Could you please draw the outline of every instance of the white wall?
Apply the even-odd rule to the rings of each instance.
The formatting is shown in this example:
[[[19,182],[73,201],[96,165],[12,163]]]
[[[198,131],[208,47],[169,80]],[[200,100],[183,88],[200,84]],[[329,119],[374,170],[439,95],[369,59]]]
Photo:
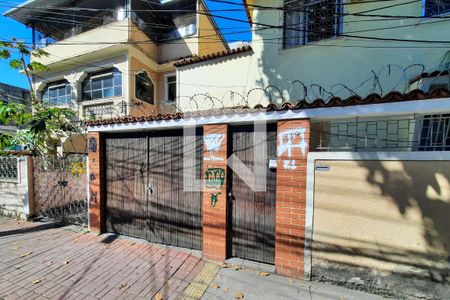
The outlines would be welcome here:
[[[18,218],[25,219],[34,213],[33,190],[32,175],[33,177],[32,164],[32,157],[19,157],[18,160],[19,168],[17,180],[6,180],[4,179],[0,180],[0,214]]]
[[[429,44],[408,42],[378,41],[341,37],[325,40],[308,45],[284,50],[282,44],[283,30],[278,28],[261,30],[259,24],[283,26],[283,12],[278,10],[259,10],[255,8],[254,13],[253,37],[252,46],[254,54],[241,61],[235,59],[227,60],[228,67],[222,67],[216,60],[197,64],[198,68],[190,66],[180,68],[180,99],[192,96],[194,92],[207,93],[220,99],[224,96],[224,89],[221,85],[240,86],[231,88],[237,92],[248,91],[254,88],[264,88],[275,85],[281,92],[274,88],[267,89],[278,103],[306,98],[310,100],[330,97],[319,86],[343,98],[350,96],[351,92],[343,88],[343,84],[362,97],[372,92],[385,94],[393,89],[403,91],[408,80],[423,72],[420,67],[412,67],[403,72],[404,69],[413,64],[422,64],[427,68],[436,68],[445,53],[450,50],[450,44]],[[450,40],[450,19],[389,19],[381,21],[379,17],[359,17],[346,15],[344,19],[343,34],[413,40]],[[398,5],[388,9],[375,10],[366,14],[381,14],[397,16],[422,16],[422,1],[402,5],[408,0],[397,0],[388,3],[384,2],[355,4],[356,0],[344,6],[344,13],[356,13],[392,5]],[[256,0],[254,5],[273,6],[281,6],[284,1],[272,0]],[[258,103],[262,92],[249,95],[250,103]],[[199,87],[195,89],[189,86],[194,79],[197,84],[204,85],[208,84],[212,87]],[[374,84],[374,72],[378,75],[382,89]],[[307,88],[307,95],[305,95],[303,86],[295,80],[301,81]],[[360,30],[372,30],[363,32]]]

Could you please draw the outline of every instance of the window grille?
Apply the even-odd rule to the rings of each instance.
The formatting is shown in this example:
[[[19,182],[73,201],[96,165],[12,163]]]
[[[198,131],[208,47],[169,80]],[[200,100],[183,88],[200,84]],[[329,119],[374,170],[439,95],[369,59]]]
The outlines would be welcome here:
[[[122,75],[120,71],[114,68],[104,71],[90,74],[84,81],[82,85],[82,101],[101,99],[122,96]]]
[[[425,0],[425,16],[433,16],[440,15],[448,13],[450,13],[450,1],[446,0]]]
[[[16,157],[0,157],[0,180],[5,181],[17,181],[18,179],[18,158]]]
[[[153,105],[154,103],[154,86],[153,82],[146,71],[136,74],[135,79],[135,88],[136,98],[151,104]]]
[[[311,128],[311,147],[312,151],[348,151],[352,152],[367,151],[450,151],[450,114],[442,115],[430,115],[416,118],[404,119],[374,120],[352,120],[312,123]]]
[[[285,0],[284,27],[284,48],[289,48],[334,37],[341,33],[341,4],[342,0]]]
[[[67,80],[57,81],[58,82],[49,83],[45,88],[42,94],[42,101],[50,105],[70,105],[72,97],[72,91],[70,83]]]

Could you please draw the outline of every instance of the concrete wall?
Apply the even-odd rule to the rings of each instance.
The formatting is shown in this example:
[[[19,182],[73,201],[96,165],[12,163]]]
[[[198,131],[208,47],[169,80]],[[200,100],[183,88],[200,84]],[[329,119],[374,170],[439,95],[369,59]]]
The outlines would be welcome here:
[[[243,53],[187,66],[179,68],[178,100],[180,108],[184,111],[188,111],[200,109],[203,110],[219,106],[223,102],[224,105],[229,107],[245,105],[245,97],[252,85],[250,81],[250,73],[257,68],[252,51]],[[254,91],[251,103],[255,105],[260,102],[264,104],[268,103],[263,93],[259,91]],[[213,102],[206,97],[206,94],[216,97]]]
[[[45,65],[49,66],[56,63],[65,61],[67,59],[72,59],[87,53],[97,52],[112,46],[111,42],[126,43],[129,39],[129,33],[131,26],[131,20],[122,20],[91,30],[63,40],[44,48],[45,51],[49,54],[48,57],[44,57],[37,59],[40,62]]]
[[[450,293],[450,280],[448,276],[450,269],[450,217],[450,161],[324,161],[316,160],[314,203],[313,239],[312,248],[312,273],[314,278],[327,281],[332,281],[382,293],[442,299]],[[330,168],[324,171],[317,171],[318,166]]]
[[[31,157],[19,157],[18,160],[19,167],[18,178],[17,180],[0,180],[0,214],[6,216],[16,218],[25,219],[34,214],[33,187],[33,165]]]
[[[196,90],[182,83],[195,79],[198,84],[205,85],[209,83],[210,87],[199,87],[199,91],[220,99],[224,96],[227,107],[232,105],[223,85],[233,86],[229,89],[239,92],[272,86],[268,91],[277,102],[298,100],[306,97],[310,100],[318,98],[329,98],[329,93],[345,98],[352,94],[346,87],[363,96],[373,92],[384,94],[393,89],[403,91],[408,80],[423,72],[422,68],[417,66],[402,70],[413,64],[422,64],[428,68],[437,67],[443,56],[450,49],[445,46],[425,47],[424,43],[367,40],[341,36],[289,49],[283,49],[282,42],[283,32],[282,28],[261,29],[262,25],[253,25],[253,35],[252,46],[255,53],[244,61],[232,59],[226,63],[231,65],[220,74],[216,72],[219,59],[196,65],[203,70],[183,67],[179,75],[187,77],[181,80],[180,97],[191,97]],[[414,18],[410,19],[392,18],[359,17],[352,15],[345,15],[343,22],[343,34],[385,38],[393,38],[411,40],[450,40],[449,20],[441,19],[426,19]],[[348,5],[344,5],[344,13],[349,14],[375,9],[371,14],[379,14],[399,16],[422,16],[422,1],[395,0],[388,3],[382,2],[360,3],[353,1]],[[253,11],[253,19],[255,23],[279,27],[283,25],[283,12],[272,9],[262,10],[255,7]],[[272,0],[255,0],[255,5],[280,7],[284,1]],[[262,92],[249,95],[250,103],[259,102]],[[380,81],[380,85],[374,86],[374,72]],[[302,85],[307,86],[307,95]],[[379,9],[387,6],[394,6],[386,9]]]

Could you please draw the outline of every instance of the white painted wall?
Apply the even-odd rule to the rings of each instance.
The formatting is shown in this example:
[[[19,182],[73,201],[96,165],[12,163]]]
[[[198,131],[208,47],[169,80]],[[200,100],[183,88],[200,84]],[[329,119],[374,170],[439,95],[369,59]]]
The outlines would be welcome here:
[[[25,219],[34,213],[33,190],[32,175],[33,177],[32,164],[32,157],[19,157],[18,159],[19,171],[17,180],[0,180],[0,214],[18,218]]]
[[[181,107],[188,107],[185,101],[195,94],[206,93],[220,99],[224,98],[227,107],[234,105],[226,94],[228,90],[247,93],[254,88],[264,88],[270,86],[277,86],[282,93],[273,88],[268,90],[276,102],[291,101],[305,98],[304,88],[296,80],[302,81],[308,90],[307,99],[312,100],[318,98],[326,98],[330,96],[320,90],[320,86],[338,96],[345,98],[353,94],[342,87],[344,85],[363,96],[373,92],[385,94],[393,89],[401,91],[405,90],[405,83],[423,71],[420,67],[413,67],[403,73],[403,69],[414,64],[422,64],[431,69],[437,67],[445,53],[450,50],[450,44],[431,44],[389,41],[378,41],[341,37],[325,40],[308,45],[284,50],[282,44],[283,29],[273,29],[257,30],[260,24],[283,26],[283,12],[276,10],[259,10],[254,8],[253,40],[252,45],[254,52],[253,56],[238,59],[233,56],[226,59],[214,60],[179,68],[180,85],[179,92]],[[346,15],[344,19],[343,34],[413,40],[450,40],[450,19],[389,19],[381,21],[379,17],[359,17]],[[405,4],[412,1],[400,0],[387,2],[360,3],[344,0],[348,5],[344,6],[344,13],[355,13],[394,5],[398,5],[388,9],[381,9],[366,13],[400,16],[422,16],[422,1]],[[279,7],[284,2],[279,0],[255,0],[255,5],[272,6]],[[259,102],[263,91],[250,93],[249,101],[252,106]],[[374,89],[374,72],[379,74],[382,90],[377,85]],[[200,108],[208,108],[207,101],[203,101]],[[218,101],[215,106],[222,106]]]

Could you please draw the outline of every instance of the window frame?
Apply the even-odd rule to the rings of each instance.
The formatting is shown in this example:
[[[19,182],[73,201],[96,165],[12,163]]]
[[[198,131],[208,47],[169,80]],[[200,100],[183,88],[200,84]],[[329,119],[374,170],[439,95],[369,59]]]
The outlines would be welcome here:
[[[422,16],[426,18],[430,18],[438,16],[443,16],[450,15],[450,7],[448,11],[442,13],[434,14],[427,14],[427,3],[433,0],[422,0]]]
[[[134,92],[135,98],[146,103],[148,103],[152,105],[155,105],[156,95],[156,86],[155,82],[151,76],[150,77],[150,73],[145,70],[141,70],[141,71],[135,73],[134,82]],[[148,101],[144,99],[139,98],[137,94],[137,76],[140,74],[146,74],[153,86],[153,93],[151,101]]]
[[[52,81],[46,84],[44,88],[41,93],[41,99],[42,103],[53,106],[70,106],[72,102],[73,99],[72,94],[72,87],[70,82],[66,79],[62,79],[60,80]],[[56,97],[56,103],[51,103],[50,98],[50,91],[52,90],[56,90],[58,94],[58,91],[63,87],[64,87],[65,93],[65,102],[63,103],[58,103],[58,98],[61,98],[60,97],[57,93]],[[47,93],[47,97],[45,96]]]
[[[81,86],[81,102],[94,101],[123,97],[123,83],[124,77],[122,72],[117,68],[113,67],[111,68],[106,68],[106,70],[95,71],[88,74],[86,78],[82,81]],[[93,89],[93,80],[101,78],[109,78],[113,81],[111,87],[104,87],[104,80],[100,81],[101,83],[101,89]],[[105,90],[109,89],[113,90],[112,91],[112,96],[105,97]],[[115,74],[120,74],[120,85],[115,84],[116,79]],[[103,97],[98,97],[94,98],[93,93],[101,91]],[[89,89],[90,97],[86,97],[87,91],[86,93],[85,87],[89,82]],[[120,94],[116,94],[116,88],[120,88]]]
[[[283,3],[284,13],[283,11],[283,16],[282,49],[290,49],[312,44],[317,43],[328,40],[338,38],[343,32],[343,24],[344,18],[343,14],[344,6],[343,4],[345,0],[332,0],[336,3],[334,5],[335,9],[334,13],[333,34],[332,36],[310,41],[308,41],[308,37],[310,33],[304,34],[308,32],[308,21],[307,23],[308,14],[303,13],[301,24],[298,24],[298,30],[303,31],[303,35],[300,38],[303,40],[301,42],[294,45],[287,45],[287,22],[286,24],[287,19],[288,9],[286,9],[286,0],[284,0]],[[319,0],[316,2],[324,2],[329,0]],[[306,2],[312,2],[313,0],[303,0]],[[304,1],[302,0],[296,0],[299,2]],[[315,4],[309,4],[314,5]]]
[[[171,82],[175,84],[175,94],[179,93],[178,92],[178,84],[177,73],[176,72],[172,73],[169,73],[164,75],[165,93],[165,101],[168,103],[175,103],[176,101],[177,96],[176,94],[175,99],[171,100],[169,98],[169,84],[168,79],[173,76],[175,77],[175,81],[173,82]]]

